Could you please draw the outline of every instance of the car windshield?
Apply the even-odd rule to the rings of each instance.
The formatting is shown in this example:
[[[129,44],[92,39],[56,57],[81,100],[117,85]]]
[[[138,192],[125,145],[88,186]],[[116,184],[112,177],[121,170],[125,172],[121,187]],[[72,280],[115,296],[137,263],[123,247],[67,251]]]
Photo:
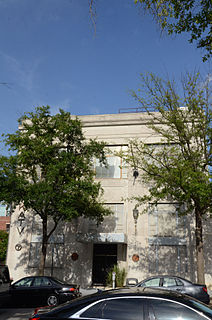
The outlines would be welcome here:
[[[195,300],[189,300],[192,305],[201,312],[202,312],[206,315],[210,316],[211,318],[212,314],[212,309],[209,307]]]

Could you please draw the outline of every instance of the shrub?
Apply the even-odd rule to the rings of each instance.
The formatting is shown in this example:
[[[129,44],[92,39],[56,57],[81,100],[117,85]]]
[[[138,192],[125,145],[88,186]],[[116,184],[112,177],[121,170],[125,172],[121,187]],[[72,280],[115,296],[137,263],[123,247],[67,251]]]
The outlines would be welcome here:
[[[0,262],[4,263],[6,258],[7,249],[8,241],[8,233],[6,231],[0,230]]]
[[[110,271],[109,271],[107,276],[106,283],[108,286],[112,286],[112,275],[114,271],[116,274],[116,282],[115,280],[116,287],[122,287],[124,285],[125,279],[127,274],[125,268],[121,269],[116,265],[114,265]]]

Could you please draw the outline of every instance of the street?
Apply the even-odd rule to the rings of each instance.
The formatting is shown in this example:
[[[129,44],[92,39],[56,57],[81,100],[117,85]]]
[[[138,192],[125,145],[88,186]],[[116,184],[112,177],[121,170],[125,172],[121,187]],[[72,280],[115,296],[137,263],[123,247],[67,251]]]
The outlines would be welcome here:
[[[11,320],[9,319],[18,320],[29,319],[32,313],[35,308],[0,308],[0,319],[3,320]]]
[[[19,308],[2,308],[4,307],[0,308],[0,320],[22,320],[29,319],[29,318],[34,310],[36,308],[25,308],[27,307]],[[81,292],[82,296],[88,295],[89,294],[96,293],[98,290],[94,288],[90,288],[88,289],[81,289]]]

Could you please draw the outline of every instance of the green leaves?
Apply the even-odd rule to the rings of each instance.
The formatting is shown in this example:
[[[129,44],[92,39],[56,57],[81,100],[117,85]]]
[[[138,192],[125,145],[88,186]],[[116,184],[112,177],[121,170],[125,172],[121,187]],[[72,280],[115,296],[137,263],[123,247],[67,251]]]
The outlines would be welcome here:
[[[5,262],[6,258],[7,249],[8,241],[8,233],[6,231],[0,230],[0,260],[1,262]]]
[[[212,5],[211,0],[179,0],[138,0],[134,2],[137,4],[139,2],[143,6],[145,10],[148,10],[159,24],[161,26],[162,30],[166,29],[169,34],[187,32],[190,33],[190,41],[191,43],[195,41],[197,42],[197,47],[204,49],[205,53],[203,57],[203,61],[205,61],[212,56]]]
[[[211,110],[208,82],[203,85],[198,75],[187,75],[182,82],[181,94],[179,94],[173,81],[160,79],[152,74],[141,75],[142,82],[138,95],[134,91],[133,95],[136,100],[140,102],[149,115],[149,121],[148,125],[159,138],[159,142],[154,144],[145,144],[137,140],[131,141],[130,150],[134,150],[127,155],[126,161],[140,170],[143,181],[149,186],[149,194],[139,198],[139,202],[157,201],[167,199],[181,203],[186,203],[188,211],[192,212],[197,207],[202,216],[207,212],[212,210],[211,204],[212,192],[212,177],[208,167],[211,165],[212,154],[211,143],[212,139],[211,122],[212,111]],[[148,110],[151,105],[151,111]]]
[[[39,107],[33,112],[28,113],[19,119],[20,130],[12,134],[6,135],[5,142],[16,154],[12,157],[0,157],[0,200],[4,200],[8,202],[18,203],[23,202],[26,209],[32,210],[39,215],[43,219],[47,217],[52,217],[55,222],[66,219],[70,220],[74,217],[87,215],[97,220],[102,220],[104,213],[108,214],[99,200],[102,190],[99,184],[95,183],[94,178],[94,173],[91,165],[93,157],[96,157],[103,161],[105,160],[104,149],[105,145],[94,140],[86,141],[82,131],[82,126],[80,121],[75,117],[71,117],[70,113],[66,112],[61,109],[58,114],[51,116],[49,106],[45,107]]]

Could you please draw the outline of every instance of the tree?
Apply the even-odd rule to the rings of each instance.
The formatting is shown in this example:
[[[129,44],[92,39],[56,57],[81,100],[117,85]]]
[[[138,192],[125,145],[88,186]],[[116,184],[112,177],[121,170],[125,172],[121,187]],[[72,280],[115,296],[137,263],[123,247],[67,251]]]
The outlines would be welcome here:
[[[140,172],[142,182],[148,185],[148,191],[144,196],[140,196],[134,198],[139,205],[151,202],[156,204],[161,200],[169,200],[179,204],[180,208],[184,204],[184,209],[180,214],[192,214],[195,220],[196,246],[197,276],[198,282],[204,283],[203,229],[203,220],[207,215],[212,213],[212,174],[211,170],[212,158],[212,128],[211,126],[212,114],[210,106],[209,81],[205,83],[201,82],[198,75],[187,75],[182,82],[182,88],[179,89],[179,94],[174,81],[167,80],[165,81],[151,74],[141,75],[142,81],[142,85],[138,92],[133,92],[133,96],[149,115],[150,119],[148,125],[152,130],[153,134],[155,133],[161,137],[160,141],[156,144],[149,145],[139,140],[131,140],[130,145],[129,152],[126,156],[126,161]]]
[[[6,231],[0,230],[0,261],[4,263],[6,258],[7,251],[8,239],[8,233]]]
[[[163,30],[167,30],[169,35],[174,33],[179,34],[185,32],[190,33],[190,43],[197,41],[197,47],[204,49],[206,53],[203,57],[203,61],[207,60],[208,58],[212,56],[212,4],[211,0],[144,0],[135,0],[135,3],[140,3],[144,9],[150,12]]]
[[[96,220],[97,222],[101,222],[106,214],[110,213],[101,202],[99,198],[103,192],[100,184],[94,181],[94,171],[92,167],[92,161],[95,156],[105,163],[104,149],[105,145],[94,140],[86,141],[82,131],[82,126],[80,121],[76,118],[72,118],[69,112],[65,112],[61,108],[59,113],[53,116],[50,115],[50,108],[48,107],[38,107],[35,112],[28,113],[19,119],[20,129],[13,134],[7,134],[4,138],[5,143],[14,154],[7,157],[3,156],[0,157],[0,200],[8,203],[12,203],[14,207],[19,204],[23,204],[25,210],[32,212],[40,217],[42,222],[42,240],[41,257],[39,269],[39,274],[44,274],[45,265],[48,241],[50,237],[56,229],[59,222],[65,220],[71,221],[72,219],[80,216]]]

